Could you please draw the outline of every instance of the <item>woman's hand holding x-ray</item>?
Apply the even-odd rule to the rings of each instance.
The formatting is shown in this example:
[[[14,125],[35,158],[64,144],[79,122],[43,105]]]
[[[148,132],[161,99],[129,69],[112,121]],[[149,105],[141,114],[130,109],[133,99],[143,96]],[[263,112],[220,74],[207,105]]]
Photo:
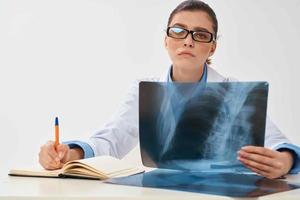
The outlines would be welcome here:
[[[291,152],[287,151],[281,151],[281,152],[273,150],[264,147],[248,146],[244,146],[239,152],[238,150],[238,155],[237,159],[248,168],[253,171],[265,177],[272,179],[280,177],[288,173],[290,170],[293,164],[293,156]]]

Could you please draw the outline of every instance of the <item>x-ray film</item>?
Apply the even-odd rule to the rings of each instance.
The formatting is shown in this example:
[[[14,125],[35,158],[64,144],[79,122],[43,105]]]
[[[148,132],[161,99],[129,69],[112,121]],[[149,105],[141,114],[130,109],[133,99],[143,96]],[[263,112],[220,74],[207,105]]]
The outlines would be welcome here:
[[[268,90],[268,83],[264,82],[213,82],[204,84],[190,83],[141,82],[139,86],[139,134],[142,160],[144,165],[150,167],[202,171],[210,170],[219,171],[235,171],[246,170],[236,158],[238,150],[243,146],[247,145],[264,146]]]
[[[190,172],[178,170],[158,169],[153,171],[126,177],[110,179],[107,182],[116,184],[125,185],[156,188],[191,192],[236,197],[257,197],[270,194],[287,191],[300,188],[300,185],[290,184],[285,181],[277,179],[269,179],[261,177],[261,176],[246,174],[228,173]]]

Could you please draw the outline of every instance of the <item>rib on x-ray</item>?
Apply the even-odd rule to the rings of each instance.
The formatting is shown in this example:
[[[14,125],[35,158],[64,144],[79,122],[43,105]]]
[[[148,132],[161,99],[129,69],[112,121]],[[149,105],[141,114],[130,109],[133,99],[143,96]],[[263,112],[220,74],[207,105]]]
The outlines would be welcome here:
[[[141,82],[139,90],[139,116],[140,142],[142,158],[144,165],[151,167],[169,168],[176,169],[201,170],[217,169],[219,170],[228,169],[232,170],[233,168],[240,169],[241,165],[236,159],[238,150],[243,146],[248,145],[263,146],[264,142],[268,87],[267,82],[230,82],[198,84],[199,83],[175,83]]]

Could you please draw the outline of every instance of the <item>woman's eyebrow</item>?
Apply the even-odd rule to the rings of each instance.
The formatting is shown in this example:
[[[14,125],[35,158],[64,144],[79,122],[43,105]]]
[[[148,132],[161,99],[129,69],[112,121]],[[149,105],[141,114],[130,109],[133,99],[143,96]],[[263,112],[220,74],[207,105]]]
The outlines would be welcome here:
[[[187,28],[187,26],[183,24],[179,23],[176,23],[172,26],[178,26],[183,28]]]
[[[205,28],[201,27],[194,27],[193,30],[196,31],[202,31],[211,32]]]
[[[210,32],[208,29],[201,27],[195,27],[191,30],[198,31],[203,31]],[[176,23],[172,26],[178,26],[186,29],[189,28],[185,25],[181,23]]]

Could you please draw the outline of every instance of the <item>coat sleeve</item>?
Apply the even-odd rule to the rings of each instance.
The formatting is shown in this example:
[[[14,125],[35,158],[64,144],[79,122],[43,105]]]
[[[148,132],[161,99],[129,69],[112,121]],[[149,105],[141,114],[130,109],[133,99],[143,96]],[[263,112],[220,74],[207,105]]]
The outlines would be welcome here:
[[[266,122],[265,140],[265,147],[273,149],[277,148],[275,147],[283,143],[290,143],[290,142],[279,129],[270,119],[271,118],[267,117]]]
[[[116,112],[100,130],[93,135],[86,141],[90,146],[93,150],[95,156],[104,155],[108,155],[122,159],[138,142],[138,88],[139,80],[135,80],[131,85],[129,91],[126,96],[124,100],[119,107]]]
[[[268,118],[267,117],[266,128],[265,143],[265,147],[271,148],[271,149],[279,151],[283,151],[283,150],[291,152],[294,160],[293,165],[289,172],[289,173],[294,174],[299,173],[300,171],[300,147],[293,144],[287,139],[273,122]]]

